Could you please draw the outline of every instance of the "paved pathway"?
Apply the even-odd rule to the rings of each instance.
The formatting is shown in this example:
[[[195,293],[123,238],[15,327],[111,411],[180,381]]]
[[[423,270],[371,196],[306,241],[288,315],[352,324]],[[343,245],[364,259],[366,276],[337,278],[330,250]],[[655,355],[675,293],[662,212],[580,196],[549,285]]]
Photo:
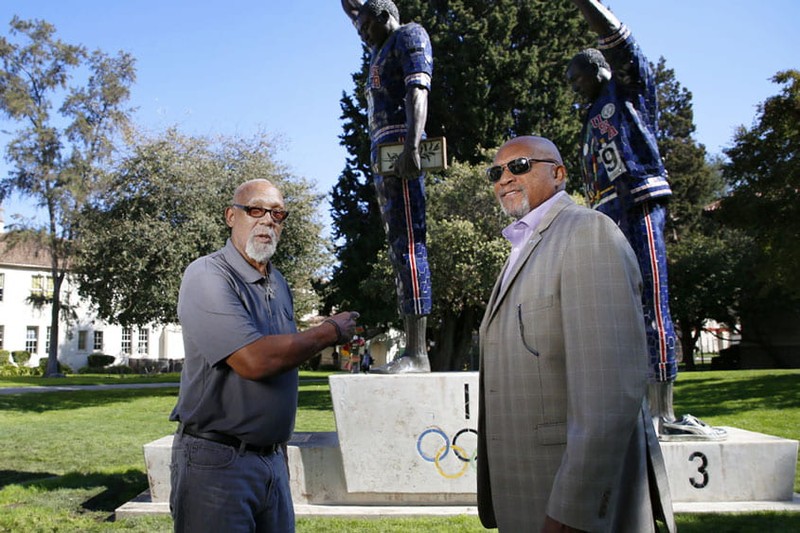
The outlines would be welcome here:
[[[24,393],[47,392],[60,392],[71,391],[94,390],[132,389],[145,388],[160,388],[179,387],[179,382],[172,383],[139,383],[117,384],[85,385],[66,385],[11,387],[4,388],[0,387],[0,395],[7,395]],[[327,382],[327,378],[311,378],[307,379],[300,379],[300,385],[317,382]]]

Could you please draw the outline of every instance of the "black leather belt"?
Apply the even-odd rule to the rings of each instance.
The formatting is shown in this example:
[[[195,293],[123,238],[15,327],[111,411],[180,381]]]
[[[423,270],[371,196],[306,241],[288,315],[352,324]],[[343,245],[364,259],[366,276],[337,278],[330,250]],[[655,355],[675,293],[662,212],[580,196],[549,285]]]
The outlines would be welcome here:
[[[272,444],[264,446],[258,446],[246,443],[235,437],[217,432],[204,432],[194,431],[181,424],[178,430],[178,434],[185,434],[197,438],[207,440],[236,448],[238,450],[244,450],[261,455],[270,455],[276,452],[279,448],[281,444]]]

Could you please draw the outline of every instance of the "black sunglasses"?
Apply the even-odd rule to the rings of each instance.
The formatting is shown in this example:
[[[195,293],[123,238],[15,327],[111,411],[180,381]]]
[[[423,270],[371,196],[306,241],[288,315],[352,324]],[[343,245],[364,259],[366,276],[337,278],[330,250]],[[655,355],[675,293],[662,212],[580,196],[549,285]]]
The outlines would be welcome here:
[[[540,159],[528,157],[520,157],[509,161],[503,165],[498,165],[490,167],[486,170],[486,176],[491,183],[497,182],[502,176],[504,169],[507,168],[511,174],[516,175],[524,174],[529,171],[534,163],[548,163],[556,165],[562,165],[558,161],[547,159]]]
[[[256,206],[249,206],[238,204],[232,204],[233,207],[244,210],[248,216],[255,218],[260,218],[265,217],[266,213],[270,213],[272,219],[275,223],[280,224],[284,222],[290,213],[285,210],[268,208]]]

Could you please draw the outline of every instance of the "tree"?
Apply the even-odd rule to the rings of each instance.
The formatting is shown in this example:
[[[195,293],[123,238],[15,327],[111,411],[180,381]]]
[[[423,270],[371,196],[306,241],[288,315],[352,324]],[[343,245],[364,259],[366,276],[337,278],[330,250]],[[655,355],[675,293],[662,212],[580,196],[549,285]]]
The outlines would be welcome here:
[[[319,301],[311,285],[312,280],[330,266],[330,258],[317,207],[321,197],[306,180],[296,178],[275,162],[273,143],[262,133],[249,140],[222,138],[213,140],[183,136],[173,129],[154,139],[136,139],[129,155],[121,161],[106,192],[84,211],[82,220],[84,239],[74,268],[81,294],[94,302],[102,319],[128,326],[152,322],[177,323],[177,299],[183,271],[190,262],[223,246],[229,234],[223,214],[239,184],[250,179],[267,178],[282,189],[289,214],[274,261],[294,291],[296,317],[301,317],[318,308]]]
[[[497,147],[512,136],[527,134],[547,135],[567,153],[577,153],[578,116],[572,105],[574,98],[565,77],[566,66],[573,54],[589,43],[582,20],[571,4],[512,0],[483,1],[475,0],[433,1],[413,0],[398,2],[402,20],[422,23],[431,37],[434,54],[434,72],[426,130],[429,136],[446,136],[448,153],[452,161],[482,166],[487,159],[485,150]],[[387,247],[370,181],[369,146],[365,112],[364,83],[368,66],[368,54],[362,56],[362,69],[353,76],[355,89],[341,99],[344,124],[341,139],[350,156],[332,196],[332,216],[336,230],[338,267],[334,271],[326,300],[329,306],[342,305],[359,310],[368,327],[378,328],[399,320],[393,292],[383,292],[391,272],[381,251]],[[481,313],[471,304],[451,300],[446,289],[454,283],[436,263],[446,257],[433,248],[449,241],[435,237],[441,227],[433,218],[445,216],[442,223],[479,248],[487,243],[477,242],[478,236],[494,239],[503,225],[499,225],[486,235],[476,233],[468,226],[477,218],[473,212],[446,218],[446,207],[457,210],[464,206],[434,206],[436,199],[429,199],[429,258],[433,278],[434,320],[429,321],[429,337],[437,342],[430,356],[432,368],[451,369],[460,354],[443,355],[445,349],[459,350],[479,322]],[[487,284],[475,294],[488,294],[492,281]],[[493,279],[500,267],[488,273]],[[461,198],[467,205],[474,200]]]
[[[50,253],[53,284],[52,298],[40,303],[51,303],[50,348],[45,376],[58,374],[57,352],[61,309],[61,289],[69,264],[81,237],[76,215],[105,185],[108,164],[114,152],[115,135],[127,125],[131,111],[125,107],[135,75],[134,59],[125,52],[110,56],[98,50],[90,53],[82,46],[66,44],[55,37],[55,27],[41,20],[27,21],[14,17],[10,24],[9,38],[0,37],[0,57],[2,64],[0,75],[0,111],[18,127],[6,149],[6,158],[13,166],[8,176],[0,180],[0,200],[15,191],[34,200],[45,212],[47,219],[44,224],[20,223],[17,229],[45,246]],[[72,80],[80,83],[67,86]]]
[[[432,339],[431,360],[433,370],[460,370],[473,365],[469,358],[473,334],[483,315],[493,286],[508,254],[510,244],[498,231],[512,221],[501,210],[492,188],[486,179],[482,167],[455,163],[443,177],[433,176],[428,185],[429,255],[433,285],[436,289],[436,304],[432,317]]]
[[[741,295],[739,282],[747,262],[751,240],[741,232],[720,227],[711,220],[708,228],[716,227],[715,231],[693,231],[669,246],[669,269],[670,309],[673,320],[680,330],[680,339],[686,370],[694,369],[694,353],[706,320],[711,319],[727,325],[731,331],[737,331],[739,318],[737,311]]]
[[[665,236],[668,240],[668,255],[670,306],[672,318],[680,332],[680,341],[686,367],[690,371],[694,366],[693,354],[705,321],[711,318],[735,328],[737,318],[731,315],[731,309],[736,298],[734,279],[740,259],[736,245],[741,244],[741,238],[733,232],[726,232],[726,237],[722,237],[717,223],[705,215],[707,207],[723,195],[724,184],[718,164],[710,162],[704,146],[694,139],[695,126],[693,120],[692,94],[679,83],[672,69],[667,68],[663,56],[654,68],[659,101],[658,144],[669,178],[673,194],[669,202],[669,214]]]
[[[800,274],[796,266],[800,260],[800,208],[798,202],[800,187],[800,70],[787,70],[776,74],[771,80],[782,86],[779,94],[768,98],[759,107],[751,128],[740,127],[734,135],[733,145],[725,151],[730,161],[724,167],[724,174],[730,186],[730,193],[721,201],[717,216],[723,225],[746,234],[751,243],[737,286],[740,296],[736,307],[741,320],[743,345],[753,343],[779,366],[785,364],[786,342],[776,340],[797,329],[800,319]]]
[[[787,70],[776,74],[771,80],[783,86],[780,93],[767,99],[759,106],[756,119],[751,128],[740,127],[734,135],[733,146],[724,151],[731,161],[723,169],[732,192],[722,201],[721,212],[722,220],[726,225],[743,230],[753,237],[760,253],[757,268],[751,273],[767,292],[773,290],[800,301],[800,247],[797,243],[800,239],[800,146],[800,70]]]
[[[654,68],[660,113],[658,123],[658,145],[669,179],[673,194],[670,200],[668,227],[665,233],[672,243],[679,241],[682,237],[700,229],[704,209],[714,201],[719,199],[724,192],[725,184],[718,164],[711,162],[704,146],[694,139],[695,127],[693,116],[692,94],[678,82],[673,69],[667,68],[665,60],[662,56]]]

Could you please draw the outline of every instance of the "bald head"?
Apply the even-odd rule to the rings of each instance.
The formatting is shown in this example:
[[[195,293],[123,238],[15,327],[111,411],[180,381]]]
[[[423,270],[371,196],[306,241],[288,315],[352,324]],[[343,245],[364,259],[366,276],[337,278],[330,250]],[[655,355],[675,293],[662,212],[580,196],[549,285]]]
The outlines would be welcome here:
[[[522,136],[510,140],[501,146],[494,159],[494,166],[490,171],[490,179],[494,184],[494,191],[504,211],[511,216],[520,219],[558,192],[565,189],[566,179],[566,172],[561,155],[553,142],[546,138],[534,136]]]
[[[547,138],[535,136],[519,136],[508,141],[499,149],[498,153],[506,148],[514,146],[515,147],[527,148],[530,157],[538,159],[547,159],[556,161],[559,165],[563,165],[563,161],[559,151],[555,144]]]
[[[232,203],[236,203],[240,204],[245,203],[245,199],[251,196],[255,192],[268,192],[271,194],[276,194],[282,198],[280,191],[273,183],[265,179],[254,179],[241,183],[235,190]]]

